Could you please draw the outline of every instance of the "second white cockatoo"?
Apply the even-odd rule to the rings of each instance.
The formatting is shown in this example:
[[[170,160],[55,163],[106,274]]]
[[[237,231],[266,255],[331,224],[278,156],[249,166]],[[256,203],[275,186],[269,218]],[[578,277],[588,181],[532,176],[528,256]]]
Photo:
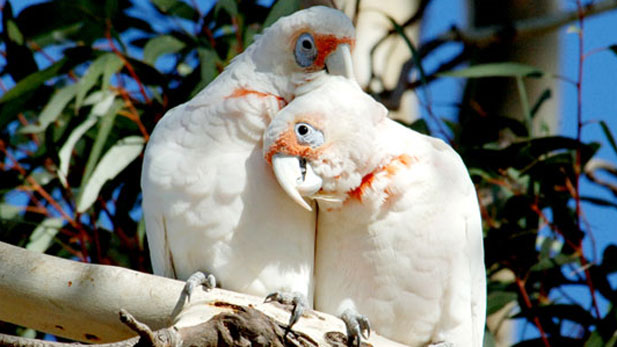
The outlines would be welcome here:
[[[211,83],[191,100],[170,110],[156,126],[147,146],[142,171],[143,208],[153,269],[156,274],[185,280],[198,271],[214,275],[220,286],[226,289],[263,296],[273,292],[298,293],[312,302],[313,280],[315,214],[291,203],[276,181],[262,155],[262,140],[263,132],[277,112],[295,97],[297,89],[311,82],[332,74],[353,78],[350,50],[354,42],[354,29],[352,23],[342,12],[324,7],[313,7],[280,19],[268,28]],[[187,287],[190,294],[196,280],[212,284],[212,277],[195,276]]]
[[[333,76],[309,93],[299,96],[276,116],[266,132],[264,142],[264,157],[270,162],[279,182],[293,200],[308,208],[307,198],[318,201],[318,226],[315,257],[315,309],[341,316],[346,323],[351,337],[358,342],[368,326],[367,317],[373,329],[384,336],[411,346],[439,345],[446,346],[481,346],[484,334],[486,291],[481,218],[475,189],[462,160],[452,148],[441,140],[415,132],[387,118],[387,109],[362,91],[355,82]]]

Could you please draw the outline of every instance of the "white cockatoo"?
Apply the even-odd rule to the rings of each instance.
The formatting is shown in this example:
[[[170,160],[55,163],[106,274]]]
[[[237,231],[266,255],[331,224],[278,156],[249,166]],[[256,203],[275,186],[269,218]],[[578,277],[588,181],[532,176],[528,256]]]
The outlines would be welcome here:
[[[147,146],[142,171],[143,209],[154,274],[186,280],[197,271],[214,275],[220,286],[226,289],[261,296],[277,291],[302,295],[312,304],[315,230],[315,214],[292,203],[277,183],[268,165],[262,158],[262,139],[264,131],[277,112],[295,97],[297,89],[312,81],[331,75],[340,75],[353,78],[350,50],[354,42],[354,29],[352,23],[342,12],[325,7],[313,7],[280,19],[268,28],[211,83],[191,100],[170,110],[156,126]],[[212,284],[212,277],[197,276],[190,279]]]
[[[481,218],[475,189],[462,160],[452,148],[441,140],[415,132],[387,118],[387,109],[362,91],[354,81],[332,76],[310,92],[299,96],[276,116],[266,131],[264,139],[264,158],[270,163],[279,182],[293,200],[309,209],[305,196],[318,202],[318,226],[315,258],[315,309],[341,316],[346,322],[351,337],[358,342],[368,325],[362,314],[367,317],[373,329],[384,336],[411,346],[439,345],[482,346],[484,332],[486,289]]]

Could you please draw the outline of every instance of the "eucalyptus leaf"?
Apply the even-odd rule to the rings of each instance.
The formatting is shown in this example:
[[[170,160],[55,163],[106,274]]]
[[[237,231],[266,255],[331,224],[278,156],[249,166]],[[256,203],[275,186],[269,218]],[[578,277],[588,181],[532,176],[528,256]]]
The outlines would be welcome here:
[[[615,153],[617,154],[617,144],[613,135],[605,121],[601,121],[599,122],[604,134],[612,148]]]
[[[221,9],[225,10],[230,16],[234,17],[238,15],[238,10],[237,3],[233,0],[218,0],[216,5],[215,12],[217,16],[220,10]]]
[[[190,20],[195,20],[199,18],[198,12],[187,4],[181,1],[175,0],[151,0],[155,5],[161,12],[166,13],[173,16],[184,18]]]
[[[22,210],[18,207],[11,204],[5,203],[0,203],[0,220],[10,220],[14,219],[19,216]]]
[[[61,148],[58,155],[60,161],[58,171],[58,176],[63,186],[66,187],[68,186],[67,178],[71,155],[74,148],[78,140],[93,126],[97,123],[98,119],[95,115],[91,114],[88,118],[73,130]]]
[[[38,226],[30,236],[29,240],[25,248],[29,250],[42,253],[46,251],[52,243],[54,238],[64,223],[63,218],[47,218]]]
[[[15,22],[12,20],[8,20],[6,24],[8,36],[10,40],[18,44],[18,45],[22,45],[24,43],[24,39],[23,36]]]
[[[12,88],[4,94],[0,100],[0,104],[4,103],[8,101],[22,96],[27,93],[35,90],[48,80],[57,76],[62,68],[63,68],[69,59],[64,58],[45,69],[31,74],[21,80]]]
[[[112,53],[107,53],[97,58],[88,68],[85,74],[78,82],[78,90],[76,95],[75,110],[79,110],[83,103],[85,97],[88,92],[97,82],[100,77],[104,75],[102,89],[103,91],[107,89],[109,85],[109,77],[114,73],[120,70],[123,65],[123,61],[116,55]]]
[[[159,56],[166,54],[175,53],[179,51],[185,47],[185,43],[171,35],[163,35],[152,38],[148,41],[144,47],[144,62],[145,62],[151,65],[154,65]]]
[[[106,181],[114,178],[140,155],[145,143],[144,139],[139,136],[130,136],[120,140],[107,151],[98,164],[82,190],[78,199],[77,206],[77,212],[85,212],[95,201],[101,189]]]
[[[446,77],[474,78],[495,77],[538,77],[543,76],[544,73],[538,68],[524,64],[516,63],[506,62],[504,63],[498,63],[480,64],[457,70],[440,73],[439,76]]]
[[[517,298],[517,294],[514,292],[497,291],[489,294],[487,298],[487,315],[492,314],[500,310],[505,306],[511,302],[515,302]]]
[[[218,75],[217,64],[220,60],[218,56],[214,50],[202,48],[198,48],[198,55],[200,63],[201,83],[207,84],[211,82]]]
[[[115,100],[111,107],[109,108],[107,113],[102,117],[96,138],[87,161],[80,187],[80,191],[83,191],[85,185],[93,171],[98,161],[104,146],[111,131],[118,111],[122,108],[123,102],[119,100]]]
[[[70,84],[56,91],[45,107],[43,109],[38,118],[38,124],[34,125],[35,124],[28,125],[20,129],[20,133],[39,133],[45,131],[46,128],[57,119],[68,104],[75,96],[77,91],[77,84]]]

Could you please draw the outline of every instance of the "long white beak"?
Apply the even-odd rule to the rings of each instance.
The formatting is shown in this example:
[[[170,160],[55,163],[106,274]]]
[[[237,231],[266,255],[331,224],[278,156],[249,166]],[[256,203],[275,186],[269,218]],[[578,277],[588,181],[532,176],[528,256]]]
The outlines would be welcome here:
[[[286,193],[297,203],[311,212],[312,210],[311,206],[306,201],[303,196],[309,197],[319,191],[322,185],[322,180],[319,176],[315,174],[312,168],[309,164],[297,157],[280,154],[275,154],[272,158],[272,164],[273,170],[279,184]]]
[[[348,44],[339,44],[336,50],[326,57],[325,64],[330,75],[339,75],[345,77],[349,79],[355,80],[353,68],[352,58],[350,48]]]

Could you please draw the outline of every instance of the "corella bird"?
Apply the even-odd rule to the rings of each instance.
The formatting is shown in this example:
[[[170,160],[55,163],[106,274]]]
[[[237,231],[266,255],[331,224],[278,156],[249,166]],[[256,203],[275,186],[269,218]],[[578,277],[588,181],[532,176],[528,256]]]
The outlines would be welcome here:
[[[333,77],[309,93],[299,96],[276,116],[266,132],[264,142],[264,158],[270,163],[279,182],[292,199],[306,208],[310,207],[305,198],[318,201],[318,226],[315,261],[315,309],[339,315],[346,321],[349,334],[357,342],[368,327],[367,317],[373,329],[384,336],[411,346],[439,345],[448,346],[481,346],[483,339],[486,292],[481,219],[475,190],[462,160],[453,149],[441,140],[417,133],[387,118],[387,110],[359,88],[354,81]]]
[[[297,91],[309,82],[321,79],[328,75],[352,76],[350,49],[354,41],[354,29],[350,20],[341,12],[325,7],[313,7],[280,19],[268,28],[207,87],[189,101],[169,111],[157,125],[147,146],[142,172],[143,208],[154,274],[187,280],[197,270],[213,275],[222,288],[245,293],[264,296],[275,291],[300,294],[312,302],[313,281],[315,214],[291,202],[277,183],[262,155],[262,138],[264,130],[280,109],[295,97]],[[187,290],[189,294],[196,282],[212,283],[212,277],[193,276]]]

